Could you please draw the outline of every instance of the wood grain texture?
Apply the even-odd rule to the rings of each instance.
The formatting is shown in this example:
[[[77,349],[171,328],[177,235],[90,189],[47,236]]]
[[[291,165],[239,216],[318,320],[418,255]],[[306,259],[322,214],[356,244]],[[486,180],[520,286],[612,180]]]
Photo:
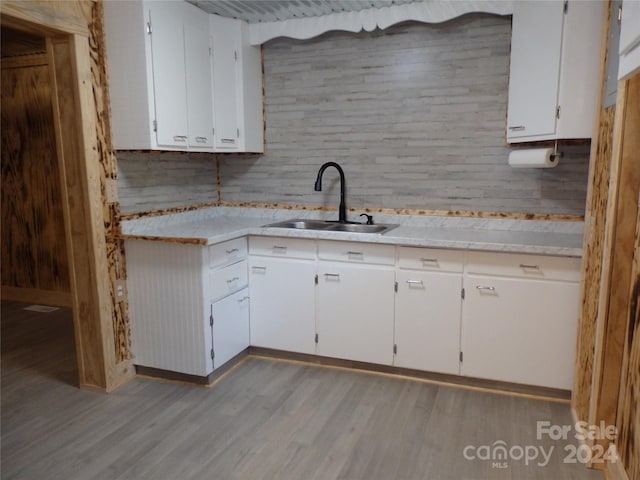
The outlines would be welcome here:
[[[102,26],[101,3],[90,0],[66,1],[8,1],[0,3],[3,27],[9,26],[47,37],[47,52],[53,78],[57,148],[62,178],[67,249],[72,265],[71,278],[80,381],[82,387],[110,391],[135,375],[130,359],[126,302],[116,302],[112,285],[116,278],[126,278],[122,243],[116,236],[119,230],[117,205],[106,205],[104,186],[106,178],[114,178],[117,171],[111,148]]]
[[[69,294],[70,288],[59,173],[51,101],[51,91],[48,66],[38,57],[38,65],[15,68],[9,68],[3,63],[2,75],[1,128],[2,149],[2,286],[38,291],[48,291]]]
[[[5,286],[1,286],[1,296],[2,300],[8,300],[22,302],[28,302],[38,304],[71,308],[72,304],[71,296],[70,292],[52,291],[27,288],[20,288]]]
[[[108,263],[110,283],[110,296],[113,312],[113,334],[115,342],[115,361],[117,365],[131,359],[131,336],[129,322],[128,299],[120,301],[116,298],[115,281],[126,279],[126,262],[124,244],[118,237],[120,230],[120,203],[116,202],[111,203],[107,202],[106,185],[107,180],[116,181],[118,172],[116,157],[113,151],[109,110],[109,95],[106,66],[105,39],[102,2],[94,2],[92,10],[91,22],[89,24],[89,40],[93,89],[93,97],[96,113],[96,133],[99,163],[101,168],[100,181],[104,221],[104,232],[106,243],[106,256]],[[125,365],[124,368],[131,368]]]
[[[512,169],[507,163],[509,150],[504,144],[510,37],[510,19],[483,15],[470,15],[437,25],[405,24],[382,31],[357,33],[332,32],[306,42],[280,38],[263,45],[265,75],[266,155],[219,154],[222,202],[322,205],[337,205],[339,187],[336,172],[326,172],[324,192],[313,192],[313,182],[319,167],[326,161],[336,161],[344,167],[347,180],[347,205],[356,208],[399,208],[450,211],[478,211],[583,215],[586,196],[589,146],[560,144],[565,155],[556,169]]]
[[[627,326],[625,330],[625,345],[616,423],[619,434],[617,445],[621,459],[620,463],[626,471],[629,479],[640,478],[640,217],[636,223],[634,253],[631,274],[629,297],[630,301],[627,318]],[[640,205],[640,191],[637,204]]]
[[[604,250],[604,236],[609,186],[609,176],[612,151],[615,105],[600,112],[599,133],[594,142],[589,178],[589,191],[585,219],[585,233],[583,245],[583,258],[581,279],[581,306],[578,331],[575,376],[572,403],[577,419],[586,421],[589,415],[589,403],[591,392],[596,333],[596,324],[598,315],[600,283]]]
[[[580,464],[563,464],[565,441],[536,440],[536,421],[544,420],[561,425],[572,423],[567,404],[499,395],[351,371],[251,358],[240,364],[209,389],[138,378],[109,396],[72,388],[74,376],[70,315],[61,311],[53,317],[19,310],[19,306],[2,304],[2,473],[7,479],[62,478],[67,480],[102,479],[241,479],[460,480],[539,480],[602,480],[602,473],[587,470]],[[481,460],[464,460],[463,449],[468,445],[490,445],[501,439],[511,445],[539,445],[555,449],[547,466],[525,465],[523,460],[509,462],[508,468],[498,469]],[[47,342],[54,328],[57,342]]]
[[[91,9],[95,0],[66,1],[62,0],[2,0],[1,11],[3,15],[2,24],[27,31],[36,31],[41,34],[56,35],[62,33],[74,34],[88,36],[88,25],[92,17]]]
[[[630,310],[631,272],[636,225],[638,217],[638,193],[640,189],[640,137],[637,132],[640,127],[640,74],[627,81],[619,83],[616,121],[619,126],[614,134],[609,196],[607,204],[607,221],[605,227],[604,249],[595,350],[593,384],[590,402],[589,421],[591,425],[603,421],[608,425],[615,425],[625,343],[625,335]],[[605,439],[597,442],[607,447],[609,442]]]
[[[596,337],[596,326],[598,315],[600,286],[604,248],[604,237],[609,189],[609,182],[613,144],[614,121],[617,106],[613,105],[608,108],[601,108],[597,110],[590,161],[583,242],[583,258],[581,271],[580,304],[576,345],[576,359],[572,405],[576,421],[587,421],[589,415]],[[602,100],[606,91],[606,66],[609,55],[617,55],[617,51],[609,48],[610,19],[613,14],[613,3],[609,1],[606,14],[603,20],[600,81],[601,86],[598,106],[602,104]]]

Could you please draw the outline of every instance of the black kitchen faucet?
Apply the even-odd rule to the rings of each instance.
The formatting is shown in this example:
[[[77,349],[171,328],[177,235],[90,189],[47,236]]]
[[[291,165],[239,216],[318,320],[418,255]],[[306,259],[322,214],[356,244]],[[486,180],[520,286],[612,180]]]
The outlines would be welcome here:
[[[339,216],[338,223],[348,223],[346,217],[345,190],[345,177],[344,172],[340,165],[334,162],[327,162],[321,166],[318,172],[314,188],[315,191],[322,191],[322,177],[325,170],[329,167],[334,167],[338,170],[340,177],[340,193]]]

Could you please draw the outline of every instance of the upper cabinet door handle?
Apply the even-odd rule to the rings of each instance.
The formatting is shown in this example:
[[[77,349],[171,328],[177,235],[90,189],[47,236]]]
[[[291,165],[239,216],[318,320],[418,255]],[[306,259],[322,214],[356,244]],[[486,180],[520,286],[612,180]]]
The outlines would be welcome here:
[[[187,136],[183,135],[174,135],[173,138],[174,141],[179,142],[184,142],[187,140]]]
[[[523,125],[520,125],[516,126],[510,126],[507,128],[511,131],[523,131],[525,130],[525,126]]]

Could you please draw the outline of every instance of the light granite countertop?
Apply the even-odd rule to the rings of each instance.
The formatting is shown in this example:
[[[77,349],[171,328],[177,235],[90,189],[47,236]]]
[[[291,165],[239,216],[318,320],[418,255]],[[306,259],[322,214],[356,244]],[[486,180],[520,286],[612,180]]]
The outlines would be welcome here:
[[[438,248],[520,253],[575,257],[582,257],[583,222],[569,221],[492,219],[378,214],[374,216],[375,223],[392,223],[400,226],[384,234],[353,233],[266,227],[263,225],[294,218],[334,219],[336,212],[329,212],[228,207],[215,207],[174,214],[122,221],[122,238],[129,240],[138,239],[202,245],[209,245],[248,235],[254,235],[349,241]]]

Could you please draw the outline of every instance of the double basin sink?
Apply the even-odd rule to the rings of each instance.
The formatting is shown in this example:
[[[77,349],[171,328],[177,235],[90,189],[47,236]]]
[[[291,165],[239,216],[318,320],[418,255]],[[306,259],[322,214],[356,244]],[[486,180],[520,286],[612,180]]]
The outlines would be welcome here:
[[[313,230],[326,231],[356,233],[383,234],[397,227],[397,224],[371,224],[349,223],[340,223],[336,221],[313,220],[307,219],[293,219],[266,225],[264,227],[275,228],[281,228],[307,230]]]

